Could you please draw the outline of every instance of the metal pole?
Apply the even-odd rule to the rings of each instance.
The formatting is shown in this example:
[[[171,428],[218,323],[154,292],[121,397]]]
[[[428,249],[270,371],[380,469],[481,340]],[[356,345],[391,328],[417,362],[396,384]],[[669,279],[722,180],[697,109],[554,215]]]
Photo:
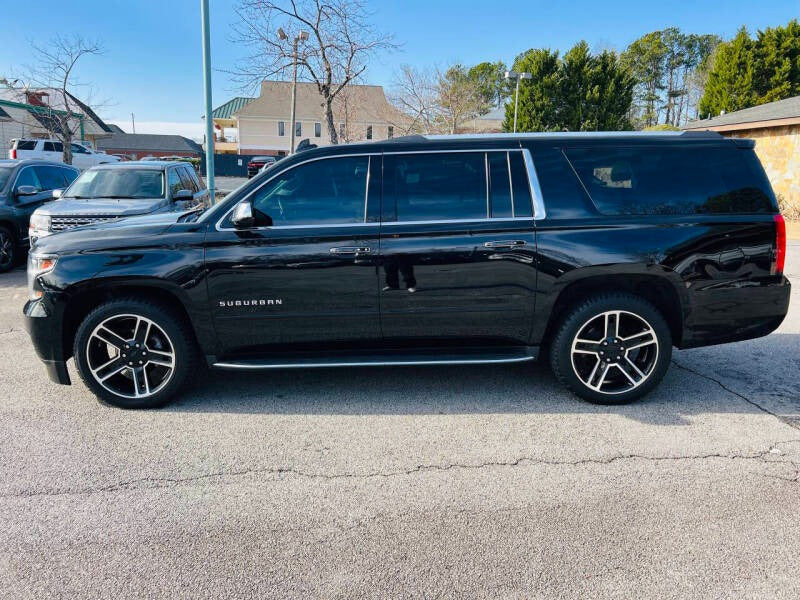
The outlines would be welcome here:
[[[517,129],[518,106],[519,100],[519,90],[521,77],[519,73],[517,76],[515,98],[515,104],[514,119],[513,132],[516,133]]]
[[[291,101],[291,117],[290,144],[289,155],[293,154],[295,150],[295,140],[296,126],[295,122],[296,116],[296,99],[297,77],[297,69],[298,47],[299,37],[295,37],[293,43],[293,81]]]
[[[210,42],[209,0],[201,0],[203,51],[204,87],[205,97],[206,143],[206,179],[211,203],[215,203],[214,160],[214,142],[212,112],[211,67]]]

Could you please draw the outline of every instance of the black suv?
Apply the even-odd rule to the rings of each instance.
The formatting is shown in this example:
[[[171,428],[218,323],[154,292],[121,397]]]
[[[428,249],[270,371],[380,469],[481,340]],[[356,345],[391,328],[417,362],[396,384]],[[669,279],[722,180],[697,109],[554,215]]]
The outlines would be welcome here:
[[[54,199],[54,190],[61,190],[69,186],[76,177],[80,174],[79,170],[69,165],[40,160],[0,160],[0,273],[7,271],[15,265],[18,257],[28,246],[29,219],[34,211],[43,204]]]
[[[475,136],[419,136],[309,150],[285,159],[203,213],[160,214],[80,228],[44,238],[32,249],[29,266],[30,300],[24,308],[29,333],[53,380],[69,384],[65,361],[72,355],[83,381],[102,400],[125,408],[161,405],[191,377],[199,359],[217,368],[246,370],[343,366],[521,362],[546,354],[558,379],[579,396],[597,403],[623,403],[651,391],[668,369],[673,345],[682,348],[736,341],[766,335],[779,326],[788,309],[790,286],[784,275],[785,229],[772,191],[750,141],[724,138],[715,133],[559,133]]]

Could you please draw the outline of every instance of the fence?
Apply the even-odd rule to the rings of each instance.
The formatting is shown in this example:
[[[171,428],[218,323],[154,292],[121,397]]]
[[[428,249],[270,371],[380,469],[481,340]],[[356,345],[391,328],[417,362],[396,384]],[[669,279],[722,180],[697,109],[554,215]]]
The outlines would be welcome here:
[[[247,164],[255,155],[214,154],[215,177],[247,177]],[[201,173],[205,173],[206,166],[205,155],[203,155],[200,168]]]

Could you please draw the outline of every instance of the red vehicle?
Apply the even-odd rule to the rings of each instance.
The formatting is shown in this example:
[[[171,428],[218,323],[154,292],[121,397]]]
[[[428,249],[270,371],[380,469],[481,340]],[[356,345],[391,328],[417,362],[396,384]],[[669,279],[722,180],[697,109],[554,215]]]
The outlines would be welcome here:
[[[248,178],[251,178],[258,174],[265,165],[270,164],[276,162],[276,157],[272,156],[254,156],[249,162],[247,166],[247,170]]]

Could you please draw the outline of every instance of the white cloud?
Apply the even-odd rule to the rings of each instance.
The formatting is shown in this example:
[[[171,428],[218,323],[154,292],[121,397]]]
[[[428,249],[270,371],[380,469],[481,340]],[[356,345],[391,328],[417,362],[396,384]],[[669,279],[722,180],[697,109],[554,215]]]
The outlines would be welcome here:
[[[135,124],[135,132],[140,133],[180,135],[194,140],[202,142],[204,138],[205,126],[204,122],[180,122],[158,121],[139,121],[137,120]],[[127,133],[133,133],[130,121],[118,121],[112,120],[107,122],[120,126]]]

